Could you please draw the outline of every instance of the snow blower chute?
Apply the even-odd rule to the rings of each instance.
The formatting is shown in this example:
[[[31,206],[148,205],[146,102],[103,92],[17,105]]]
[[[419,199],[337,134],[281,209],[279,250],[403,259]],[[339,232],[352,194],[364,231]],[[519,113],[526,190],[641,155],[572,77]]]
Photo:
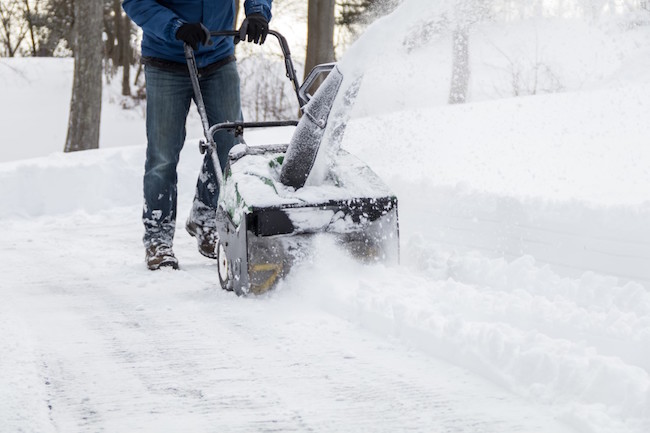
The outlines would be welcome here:
[[[360,78],[347,82],[336,64],[319,65],[312,70],[301,87],[298,81],[287,42],[279,32],[269,31],[278,40],[284,56],[287,76],[292,83],[302,115],[300,120],[263,122],[237,122],[209,125],[198,79],[198,73],[193,50],[186,44],[185,52],[197,104],[204,130],[205,140],[200,143],[201,153],[208,152],[214,159],[221,190],[217,212],[218,248],[218,278],[223,289],[233,291],[240,295],[263,293],[275,286],[296,261],[308,254],[315,235],[325,232],[354,257],[367,261],[397,262],[399,258],[399,235],[396,197],[370,168],[357,158],[339,147],[349,112],[360,85]],[[243,140],[244,129],[297,126],[289,143],[249,146]],[[220,172],[213,135],[220,130],[232,131],[240,141],[230,152],[225,172]],[[235,37],[238,31],[212,31],[211,36]]]

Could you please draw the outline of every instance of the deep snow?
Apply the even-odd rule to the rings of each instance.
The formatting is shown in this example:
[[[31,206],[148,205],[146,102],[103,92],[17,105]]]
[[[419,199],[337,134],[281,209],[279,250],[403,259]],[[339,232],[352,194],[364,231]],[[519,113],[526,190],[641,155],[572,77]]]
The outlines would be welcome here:
[[[447,37],[434,37],[416,46],[407,36],[427,19],[426,14],[414,15],[426,0],[409,0],[392,15],[380,21],[352,48],[341,64],[367,72],[342,146],[369,163],[400,199],[401,266],[364,265],[351,261],[325,239],[318,241],[316,258],[297,266],[274,293],[246,300],[218,290],[215,263],[198,255],[193,240],[182,231],[200,162],[195,139],[188,140],[180,164],[179,223],[175,247],[182,271],[147,272],[142,260],[140,212],[144,149],[142,115],[105,104],[103,140],[113,147],[128,144],[105,134],[121,134],[136,145],[65,155],[42,137],[64,127],[68,87],[70,67],[68,61],[0,60],[2,142],[20,147],[34,139],[32,160],[3,146],[0,168],[0,346],[0,431],[392,431],[644,433],[650,430],[650,155],[650,91],[648,27],[634,29],[556,20],[474,27],[474,40],[522,59],[527,42],[557,48],[544,51],[565,89],[560,93],[511,98],[503,54],[483,48],[472,52],[471,104],[445,106],[449,67]],[[23,93],[38,102],[19,106]],[[197,136],[201,128],[191,120],[188,128]],[[399,60],[387,64],[377,53]],[[265,139],[279,141],[288,131]]]

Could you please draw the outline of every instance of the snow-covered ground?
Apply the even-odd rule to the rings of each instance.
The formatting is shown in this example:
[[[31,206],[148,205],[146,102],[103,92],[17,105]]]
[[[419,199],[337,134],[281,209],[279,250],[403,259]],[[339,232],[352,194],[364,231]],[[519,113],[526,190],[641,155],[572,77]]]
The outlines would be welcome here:
[[[650,76],[649,26],[634,29],[556,20],[474,27],[470,104],[446,106],[450,66],[448,38],[433,37],[414,45],[411,34],[429,18],[421,12],[425,0],[408,0],[394,14],[375,24],[341,62],[367,72],[342,146],[368,162],[400,198],[401,266],[364,265],[350,260],[324,238],[317,242],[317,255],[300,265],[271,294],[245,299],[219,290],[215,263],[198,255],[194,241],[183,230],[200,162],[195,138],[188,140],[179,169],[179,223],[175,246],[182,270],[151,272],[144,267],[140,219],[144,137],[142,107],[122,111],[115,90],[106,91],[101,150],[62,155],[72,63],[64,60],[0,60],[0,161],[0,329],[0,432],[353,431],[645,433],[650,430]],[[511,68],[502,53],[525,62],[526,43],[547,47],[545,60],[563,86],[560,93],[509,97]],[[191,118],[189,137],[197,137],[201,127]]]

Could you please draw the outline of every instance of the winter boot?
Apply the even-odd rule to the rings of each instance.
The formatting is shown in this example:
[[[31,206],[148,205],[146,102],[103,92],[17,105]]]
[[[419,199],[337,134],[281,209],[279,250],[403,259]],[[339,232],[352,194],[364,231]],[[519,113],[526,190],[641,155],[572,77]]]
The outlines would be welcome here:
[[[186,230],[192,237],[196,238],[199,252],[204,256],[213,259],[217,259],[217,250],[218,236],[216,228],[201,226],[195,222],[188,219],[186,223]]]
[[[170,245],[159,243],[155,243],[146,248],[146,255],[145,259],[149,270],[156,270],[162,267],[170,267],[174,269],[178,269],[178,261],[176,258]]]

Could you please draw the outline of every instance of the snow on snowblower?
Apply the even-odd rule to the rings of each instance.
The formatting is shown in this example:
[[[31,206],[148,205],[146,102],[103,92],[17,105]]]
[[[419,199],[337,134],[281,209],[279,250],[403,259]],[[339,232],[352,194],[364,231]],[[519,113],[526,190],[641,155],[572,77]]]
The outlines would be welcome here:
[[[221,287],[240,295],[264,293],[275,286],[288,272],[293,264],[309,253],[309,246],[316,234],[326,233],[354,257],[366,261],[398,262],[399,258],[399,240],[397,198],[367,165],[340,147],[349,112],[361,83],[361,78],[346,81],[337,64],[317,65],[300,86],[298,81],[286,40],[280,33],[270,30],[269,34],[277,38],[284,56],[287,76],[292,83],[302,115],[299,121],[238,122],[209,125],[198,79],[198,73],[193,50],[186,44],[185,53],[205,136],[200,145],[202,153],[207,152],[214,158],[220,190],[217,214],[218,245],[217,249],[218,275]],[[248,146],[243,139],[244,129],[273,127],[296,126],[289,144]],[[220,172],[214,135],[219,130],[229,130],[241,141],[229,152],[229,160],[224,173]],[[234,37],[238,31],[213,31],[211,36]]]

